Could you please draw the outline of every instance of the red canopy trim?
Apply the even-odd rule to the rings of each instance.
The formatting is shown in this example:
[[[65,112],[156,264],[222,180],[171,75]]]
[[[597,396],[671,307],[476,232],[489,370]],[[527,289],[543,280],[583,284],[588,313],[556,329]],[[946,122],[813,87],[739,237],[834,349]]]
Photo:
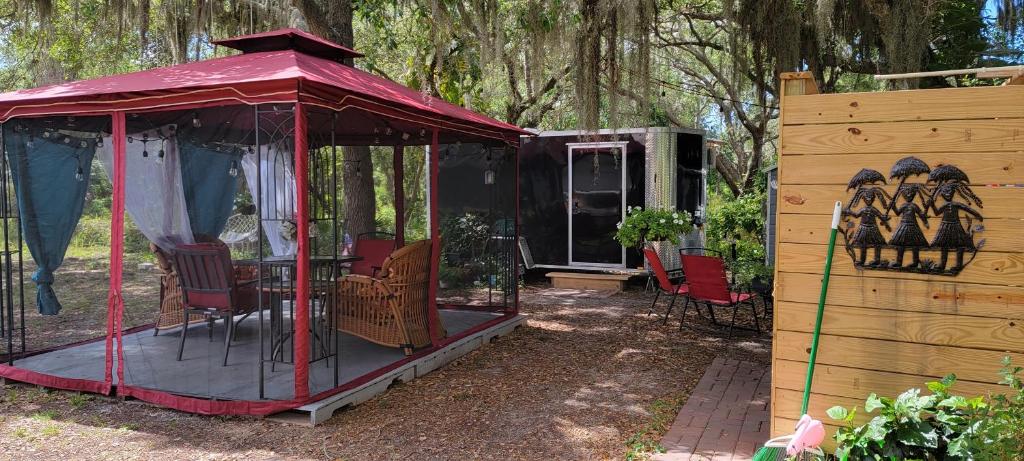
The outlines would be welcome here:
[[[108,99],[82,100],[70,102],[54,102],[35,104],[12,105],[0,114],[0,123],[16,117],[28,117],[70,115],[100,115],[126,111],[137,112],[170,109],[190,109],[206,107],[224,106],[230,103],[239,103],[251,105],[275,103],[282,104],[294,103],[298,97],[294,82],[288,81],[280,82],[264,82],[259,86],[267,87],[267,83],[275,83],[272,89],[257,89],[255,84],[198,89],[184,92],[172,92],[164,94],[141,95],[112,101]]]

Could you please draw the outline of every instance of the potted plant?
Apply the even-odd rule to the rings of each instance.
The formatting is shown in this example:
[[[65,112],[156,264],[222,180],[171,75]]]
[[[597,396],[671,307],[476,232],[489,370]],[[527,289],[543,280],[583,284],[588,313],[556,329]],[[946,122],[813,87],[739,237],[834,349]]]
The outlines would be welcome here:
[[[682,235],[691,232],[693,228],[692,219],[688,213],[670,210],[646,209],[639,207],[627,207],[627,215],[624,221],[618,224],[615,239],[625,247],[640,250],[648,243],[667,241],[678,244]]]

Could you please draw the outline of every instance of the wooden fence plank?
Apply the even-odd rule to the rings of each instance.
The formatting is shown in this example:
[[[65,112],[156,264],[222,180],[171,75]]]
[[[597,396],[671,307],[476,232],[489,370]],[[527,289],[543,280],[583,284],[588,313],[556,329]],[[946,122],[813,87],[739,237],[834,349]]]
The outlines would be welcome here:
[[[886,306],[899,305],[902,310],[940,313],[953,315],[958,314],[987,317],[1024,319],[1024,288],[960,283],[931,281],[911,281],[890,277],[883,278],[834,275],[830,281],[828,299],[829,304],[848,306]],[[777,300],[817,304],[821,275],[780,272],[777,277],[775,295]]]
[[[807,415],[808,414],[828,425],[841,426],[843,422],[835,421],[828,417],[826,412],[830,408],[838,405],[850,409],[857,407],[858,417],[854,420],[858,424],[862,424],[871,418],[863,410],[864,399],[849,398],[825,395],[813,391],[813,387],[809,402]],[[800,412],[802,402],[803,392],[799,390],[793,390],[778,388],[773,397],[773,402],[776,406],[776,416],[784,418],[797,420],[802,416]],[[878,395],[890,395],[881,393]],[[926,388],[923,393],[927,394]]]
[[[813,392],[858,400],[862,402],[872,391],[881,395],[892,396],[911,388],[927,389],[926,382],[939,380],[943,376],[922,376],[871,370],[866,370],[830,365],[817,365],[812,385]],[[777,389],[788,389],[803,392],[807,363],[785,360],[777,360],[775,364],[776,372],[772,377],[773,385]],[[953,387],[954,393],[970,397],[1008,392],[1009,387],[996,384],[958,380]]]
[[[798,124],[938,120],[985,119],[1024,117],[1024,87],[976,87],[970,88],[918,90],[914,91],[831,94],[805,96],[787,96],[785,100],[786,106],[783,114],[785,125]]]
[[[828,227],[831,220],[831,214],[810,215],[806,214],[783,214],[778,216],[777,225],[777,231],[780,236],[780,245],[784,243],[803,243],[825,245],[828,240]],[[985,240],[983,251],[988,252],[1020,252],[1024,247],[1020,237],[1024,235],[1024,220],[1018,219],[996,219],[984,220],[986,231],[978,235]]]
[[[835,201],[839,200],[845,203],[851,198],[850,192],[846,191],[846,184],[840,185],[792,185],[780,183],[778,194],[779,213],[816,214],[826,214],[831,215]],[[971,190],[982,200],[983,206],[979,210],[986,219],[995,218],[1021,219],[1024,209],[1024,187],[975,187]]]
[[[871,152],[895,152],[904,154],[940,152],[974,152],[1019,151],[1024,149],[1024,117],[989,120],[958,120],[921,122],[857,123],[820,125],[800,125],[786,126],[783,131],[784,135],[782,147],[783,156],[817,154],[832,155]]]
[[[866,152],[859,155],[786,155],[785,167],[779,170],[779,183],[788,185],[803,184],[840,184],[845,186],[853,176],[863,168],[875,169],[888,177],[892,166],[899,160],[908,155],[904,153],[876,153]],[[931,153],[920,156],[933,168],[946,164],[956,165],[966,171],[972,183],[976,185],[1001,184],[1024,184],[1024,150],[1019,151],[995,153],[987,152],[963,153]],[[927,177],[917,179],[923,182]]]
[[[899,273],[899,277],[906,280],[956,281],[962,283],[972,283],[1015,286],[1024,286],[1024,253],[1001,253],[982,250],[956,277],[908,273]],[[789,272],[818,273],[822,271],[827,251],[827,246],[812,244],[782,243],[778,248],[776,264],[780,271]],[[843,241],[841,235],[838,241],[832,269],[832,274],[853,276],[860,275],[871,277],[892,277],[894,272],[879,270],[859,270],[853,263],[852,259],[841,245]],[[895,250],[887,250],[882,253],[882,259],[890,261],[895,260]],[[936,260],[939,252],[926,251],[921,253],[922,258]],[[910,255],[908,252],[905,256],[905,262],[909,262]]]
[[[899,310],[901,306],[894,304],[863,308],[826,305],[821,333],[825,334],[927,344],[1004,351],[1024,352],[1024,322],[1019,320],[919,312]],[[783,301],[776,304],[776,319],[778,330],[812,333],[818,305],[810,303],[796,303]]]
[[[942,376],[953,373],[962,379],[981,382],[996,382],[999,378],[997,373],[1001,367],[1000,363],[1004,356],[1009,356],[1015,363],[1024,364],[1024,354],[888,341],[827,335],[822,335],[817,358],[821,364],[932,376]],[[796,361],[807,361],[811,334],[777,330],[774,340],[775,358]]]

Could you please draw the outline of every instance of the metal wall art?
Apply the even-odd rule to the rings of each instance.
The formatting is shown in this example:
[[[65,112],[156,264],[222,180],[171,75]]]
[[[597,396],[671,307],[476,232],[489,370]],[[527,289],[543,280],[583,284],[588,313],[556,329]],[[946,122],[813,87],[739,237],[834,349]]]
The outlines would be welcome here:
[[[945,275],[956,275],[971,262],[984,244],[984,239],[976,240],[977,236],[984,231],[983,218],[977,209],[983,208],[982,201],[971,191],[969,177],[956,166],[946,164],[932,168],[916,157],[905,157],[894,164],[887,179],[882,173],[865,167],[849,181],[847,192],[853,191],[850,200],[844,207],[842,232],[844,236],[846,249],[857,268]],[[887,191],[894,184],[895,193]]]

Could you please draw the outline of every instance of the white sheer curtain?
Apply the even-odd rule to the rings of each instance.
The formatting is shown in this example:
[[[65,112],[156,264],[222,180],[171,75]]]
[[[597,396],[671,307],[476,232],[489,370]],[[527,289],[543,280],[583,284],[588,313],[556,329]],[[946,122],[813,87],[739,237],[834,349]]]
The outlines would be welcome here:
[[[257,155],[244,155],[241,161],[250,193],[255,203],[258,192],[257,183],[262,194],[262,207],[261,220],[265,235],[275,256],[292,255],[297,254],[297,243],[294,237],[285,236],[285,221],[295,222],[296,188],[292,162],[291,146],[281,143],[262,147],[260,158],[259,175],[257,180]]]
[[[153,130],[130,134],[133,142],[126,144],[125,206],[130,217],[145,237],[163,249],[170,250],[176,245],[194,243],[183,190],[176,138],[167,126]],[[97,152],[108,179],[112,181],[113,161],[113,143],[109,137],[105,137],[103,145]],[[172,134],[165,141],[160,141],[159,131]],[[165,153],[162,159],[158,156],[161,149]],[[149,141],[143,142],[143,133]],[[147,152],[147,156],[143,157],[143,151]]]

